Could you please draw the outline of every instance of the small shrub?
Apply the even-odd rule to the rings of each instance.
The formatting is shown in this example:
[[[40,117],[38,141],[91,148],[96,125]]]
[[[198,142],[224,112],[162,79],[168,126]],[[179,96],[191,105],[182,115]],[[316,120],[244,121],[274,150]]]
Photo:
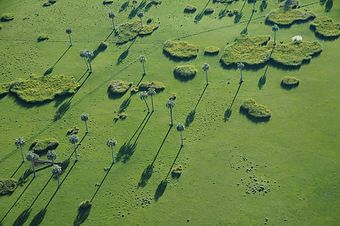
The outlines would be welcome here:
[[[289,89],[299,86],[299,81],[298,79],[294,77],[287,76],[283,78],[281,82],[281,86],[284,88]]]
[[[146,81],[144,81],[140,83],[139,87],[139,91],[146,91],[150,88],[154,88],[156,92],[161,92],[165,89],[165,85],[161,82],[155,81],[150,82]]]
[[[176,58],[174,59],[184,60],[191,59],[197,57],[199,49],[198,50],[198,46],[194,45],[184,41],[169,41],[169,40],[165,42],[163,47],[163,51],[171,57]]]
[[[103,5],[108,5],[113,3],[113,0],[104,0],[103,3]]]
[[[78,134],[79,132],[79,128],[75,126],[75,127],[69,129],[66,134],[67,136],[74,135]]]
[[[50,37],[46,34],[40,34],[37,39],[38,42],[42,42],[48,40],[49,38]]]
[[[106,42],[101,42],[98,47],[98,50],[103,51],[107,49],[108,45],[108,43]]]
[[[141,36],[151,35],[153,32],[159,28],[159,24],[153,24],[155,23],[147,24],[143,24],[142,28],[139,20],[136,20],[132,22],[123,23],[116,27],[116,34],[118,37],[117,44],[123,44],[127,42],[135,39],[136,37]]]
[[[191,5],[187,5],[184,9],[184,13],[192,13],[196,12],[197,8],[196,7]]]
[[[249,118],[254,121],[267,121],[270,119],[271,115],[271,113],[269,109],[263,105],[257,104],[255,100],[253,99],[249,99],[244,101],[240,108],[240,111],[248,116],[248,118]]]
[[[183,169],[184,168],[180,165],[178,166],[173,169],[172,168],[171,175],[174,179],[175,178],[179,178],[181,176]]]
[[[2,14],[0,18],[0,21],[3,22],[8,22],[13,20],[14,19],[14,15],[9,13],[4,13],[6,14]]]
[[[180,65],[175,67],[174,72],[175,77],[181,80],[188,80],[193,79],[196,75],[198,71],[194,65]]]
[[[220,49],[218,47],[214,46],[209,46],[204,49],[204,54],[207,55],[217,55],[220,51]]]
[[[325,17],[318,17],[310,24],[310,28],[316,33],[316,35],[322,38],[336,38],[340,36],[340,24],[334,23],[331,18]]]
[[[32,143],[29,149],[31,151],[32,151],[40,156],[43,155],[45,155],[49,150],[53,150],[57,148],[59,145],[59,141],[53,138],[48,138],[50,139],[37,140]]]
[[[283,26],[289,26],[295,23],[302,22],[306,22],[310,20],[315,18],[315,14],[311,12],[304,12],[297,9],[288,10],[278,9],[280,10],[275,10],[269,13],[267,17],[266,18],[266,22],[272,24],[277,24]]]
[[[110,85],[108,89],[109,94],[114,97],[115,96],[121,96],[125,94],[131,86],[133,84],[130,82],[128,82],[120,80],[113,80]]]
[[[12,179],[0,179],[0,196],[7,195],[9,195],[13,193],[17,187],[18,183],[18,181],[14,179],[10,178]]]
[[[204,11],[205,16],[206,15],[210,15],[210,14],[214,13],[214,9],[212,8],[206,8]]]

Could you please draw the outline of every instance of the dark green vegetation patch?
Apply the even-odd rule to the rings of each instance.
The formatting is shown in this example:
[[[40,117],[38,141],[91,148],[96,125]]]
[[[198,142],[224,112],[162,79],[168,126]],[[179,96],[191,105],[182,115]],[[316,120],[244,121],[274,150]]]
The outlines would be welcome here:
[[[140,91],[146,91],[150,88],[154,88],[156,92],[160,92],[164,90],[165,89],[165,85],[161,82],[157,81],[147,82],[149,81],[144,81],[140,83],[139,88]]]
[[[187,5],[184,9],[184,13],[193,13],[197,11],[195,10],[197,10],[195,6],[189,5]]]
[[[181,60],[186,60],[191,59],[197,57],[199,49],[197,45],[194,45],[189,43],[185,41],[171,41],[169,40],[165,42],[163,47],[163,51],[171,57]]]
[[[281,86],[284,88],[290,89],[298,86],[299,84],[299,80],[297,78],[288,76],[286,76],[282,79],[281,84]]]
[[[136,21],[120,24],[116,29],[116,34],[118,38],[117,44],[122,44],[135,39],[136,37],[141,36],[149,35],[153,33],[154,31],[158,29],[159,25],[160,24],[143,24],[138,20],[134,20]]]
[[[115,96],[121,96],[127,92],[130,87],[131,87],[132,83],[130,82],[119,80],[113,80],[109,86],[108,91],[110,95]]]
[[[45,154],[50,150],[55,150],[59,145],[59,141],[53,138],[47,138],[49,139],[38,140],[34,141],[31,145],[29,149],[31,151],[32,151],[40,156]]]
[[[8,22],[14,19],[14,15],[9,13],[5,13],[1,15],[0,20],[2,22]]]
[[[17,180],[10,178],[12,179],[0,179],[0,196],[7,195],[8,195],[14,192],[17,187],[18,182],[17,181]]]
[[[317,17],[311,24],[310,26],[313,31],[320,37],[325,38],[336,38],[340,36],[340,24],[333,22],[332,19],[331,19],[327,17]]]
[[[240,111],[248,116],[248,118],[254,121],[267,121],[269,120],[271,116],[271,112],[270,111],[266,106],[255,103],[257,102],[253,99],[249,99],[244,101],[240,108]]]
[[[175,77],[181,80],[188,80],[193,79],[196,75],[198,71],[194,65],[180,65],[175,67],[174,72]]]
[[[204,49],[204,54],[207,55],[217,55],[220,51],[220,49],[218,47],[214,46],[209,46]]]
[[[286,10],[282,9],[278,9],[271,12],[270,12],[266,18],[266,22],[273,24],[277,24],[283,26],[289,26],[295,23],[301,22],[305,22],[315,18],[315,15],[311,12],[304,12],[300,10],[296,9]]]
[[[49,38],[50,37],[46,34],[40,34],[37,39],[38,42],[42,42],[48,40]]]

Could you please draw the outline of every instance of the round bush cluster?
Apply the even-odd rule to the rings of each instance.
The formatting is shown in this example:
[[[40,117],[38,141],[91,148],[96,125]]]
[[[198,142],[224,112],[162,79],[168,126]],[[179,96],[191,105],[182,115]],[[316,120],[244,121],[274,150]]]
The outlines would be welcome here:
[[[209,46],[204,49],[204,54],[207,55],[217,55],[220,51],[220,49],[218,47],[214,46]]]
[[[175,77],[181,80],[188,80],[193,79],[196,75],[198,71],[194,65],[180,65],[175,67],[174,72]]]
[[[197,10],[195,6],[189,5],[187,5],[184,9],[184,13],[193,13],[197,11],[195,10]]]
[[[283,78],[281,82],[281,86],[284,88],[290,89],[295,87],[299,86],[299,81],[298,79],[294,77],[287,76]]]
[[[250,119],[256,122],[264,121],[268,121],[269,120],[271,116],[271,112],[266,106],[255,103],[257,102],[253,99],[249,99],[244,101],[240,108],[241,113],[243,113],[247,115],[249,119]]]

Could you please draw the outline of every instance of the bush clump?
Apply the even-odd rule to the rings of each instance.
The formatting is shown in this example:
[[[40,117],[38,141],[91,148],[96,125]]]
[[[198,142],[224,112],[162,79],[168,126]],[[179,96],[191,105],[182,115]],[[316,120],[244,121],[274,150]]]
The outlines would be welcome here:
[[[147,82],[149,81],[145,81],[141,82],[138,88],[139,88],[139,91],[146,91],[150,88],[154,88],[156,92],[161,92],[165,89],[165,85],[161,82],[157,81]]]
[[[77,216],[74,221],[74,225],[77,226],[81,225],[88,217],[89,216],[92,205],[89,200],[87,200],[82,202],[81,202],[78,208],[78,212]]]
[[[120,24],[116,29],[116,34],[118,38],[117,43],[118,44],[123,44],[127,42],[135,39],[136,37],[141,36],[151,35],[153,32],[159,28],[159,24],[152,23],[150,24],[143,24],[142,28],[139,20],[134,20],[136,21]]]
[[[210,14],[214,13],[214,9],[213,8],[209,8],[209,7],[205,9],[203,13],[206,15],[210,15]]]
[[[110,95],[115,96],[121,96],[125,94],[131,86],[133,84],[130,82],[128,82],[120,80],[113,80],[109,86],[108,91]]]
[[[196,7],[191,5],[187,5],[184,9],[184,13],[189,13],[187,14],[192,13],[196,12],[197,8]]]
[[[281,86],[284,88],[289,89],[294,88],[298,86],[299,86],[299,81],[298,79],[294,77],[287,76],[283,78],[281,82]]]
[[[197,45],[189,44],[188,42],[184,41],[171,41],[169,40],[165,42],[163,47],[163,51],[171,57],[176,58],[174,59],[184,60],[191,59],[197,57],[199,49]]]
[[[240,108],[240,111],[248,116],[248,118],[249,118],[254,121],[267,121],[269,120],[271,116],[271,112],[270,111],[266,106],[255,103],[257,102],[253,99],[249,99],[244,101]]]
[[[104,0],[102,4],[104,5],[108,5],[113,3],[113,0]]]
[[[48,40],[49,38],[50,37],[46,34],[40,34],[37,39],[38,42],[42,42]]]
[[[193,79],[196,75],[198,71],[196,67],[193,65],[180,65],[175,67],[174,72],[175,77],[181,80],[188,80]]]
[[[220,49],[218,47],[214,46],[209,46],[204,49],[204,54],[207,55],[217,55],[220,51]]]
[[[43,155],[44,155],[50,150],[55,150],[59,145],[59,141],[53,138],[47,138],[49,139],[38,140],[34,141],[31,145],[29,149],[31,151],[32,151],[40,156]]]
[[[172,169],[171,174],[172,178],[178,178],[182,175],[183,167],[180,165]]]
[[[18,181],[14,179],[10,178],[11,179],[0,179],[0,196],[9,195],[13,193],[17,187],[18,183]]]
[[[286,10],[282,9],[278,9],[271,12],[270,12],[266,18],[266,22],[271,24],[275,24],[283,26],[289,26],[295,23],[304,22],[306,22],[310,20],[315,18],[315,14],[311,12],[304,12],[297,9]]]
[[[327,17],[317,17],[310,25],[310,27],[316,34],[317,35],[322,38],[336,38],[340,36],[340,24],[338,24],[332,21],[333,20]]]
[[[2,22],[8,22],[13,20],[14,19],[14,15],[9,13],[5,13],[1,15],[0,20]]]

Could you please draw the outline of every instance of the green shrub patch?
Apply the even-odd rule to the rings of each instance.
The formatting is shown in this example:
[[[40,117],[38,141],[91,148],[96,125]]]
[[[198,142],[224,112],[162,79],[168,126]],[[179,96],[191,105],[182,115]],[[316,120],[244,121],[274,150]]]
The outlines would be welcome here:
[[[139,36],[151,35],[154,31],[158,29],[159,25],[159,24],[152,23],[148,24],[143,24],[142,28],[139,20],[134,20],[136,21],[120,24],[116,29],[116,34],[118,38],[117,43],[118,44],[123,44],[134,39]]]
[[[296,9],[286,10],[282,9],[278,9],[271,12],[270,12],[266,18],[266,22],[272,24],[277,24],[283,26],[289,26],[295,23],[304,22],[306,22],[310,20],[315,18],[315,14],[311,12],[304,12],[300,10]]]
[[[297,78],[288,76],[286,76],[282,79],[281,84],[281,85],[283,88],[290,89],[296,87],[299,85],[299,80]]]
[[[210,15],[210,14],[214,13],[214,9],[212,8],[206,8],[204,11],[205,16],[206,15]]]
[[[10,178],[12,179],[0,179],[0,196],[9,195],[13,193],[17,187],[18,183],[18,181],[17,180]]]
[[[2,97],[8,94],[9,92],[9,84],[1,83],[0,84],[0,97]]]
[[[42,42],[48,40],[49,38],[50,37],[46,34],[40,34],[37,39],[38,42]]]
[[[30,79],[18,81],[11,83],[10,88],[10,93],[14,94],[21,100],[27,103],[40,103],[54,100],[58,96],[62,96],[67,95],[74,94],[80,86],[78,82],[72,77],[61,75],[57,76],[31,77]]]
[[[340,36],[340,24],[333,22],[332,19],[331,19],[327,17],[318,17],[310,24],[310,28],[316,33],[316,35],[322,38],[336,38]]]
[[[182,175],[183,167],[180,165],[172,169],[171,174],[172,178],[176,179],[180,177]]]
[[[191,5],[187,5],[184,9],[184,13],[189,13],[187,14],[192,13],[196,12],[197,8],[196,7]]]
[[[108,91],[110,95],[110,96],[115,97],[113,96],[117,96],[119,97],[125,94],[131,86],[133,84],[130,82],[119,80],[113,80],[109,86]]]
[[[8,22],[14,19],[14,15],[9,13],[5,13],[1,15],[0,20],[2,22]]]
[[[186,60],[191,59],[197,57],[199,49],[197,45],[189,44],[188,42],[184,41],[171,41],[169,40],[165,42],[163,48],[164,53],[175,59],[182,60]]]
[[[32,151],[40,156],[43,155],[44,155],[50,150],[55,150],[59,145],[59,141],[53,138],[47,138],[49,139],[38,140],[34,141],[31,145],[29,149],[31,151]]]
[[[181,80],[188,80],[193,79],[196,75],[198,71],[194,65],[180,65],[175,67],[174,72],[175,77]]]
[[[218,47],[214,46],[209,46],[204,49],[204,54],[207,55],[217,55],[220,51],[220,49]]]
[[[161,92],[165,89],[165,85],[161,82],[155,81],[150,82],[146,81],[144,81],[140,83],[139,87],[139,91],[146,91],[150,88],[154,88],[156,92]]]
[[[267,121],[269,120],[271,116],[271,112],[270,111],[266,106],[255,103],[257,102],[253,99],[249,99],[244,101],[240,108],[241,113],[246,114],[248,118],[254,121]]]

